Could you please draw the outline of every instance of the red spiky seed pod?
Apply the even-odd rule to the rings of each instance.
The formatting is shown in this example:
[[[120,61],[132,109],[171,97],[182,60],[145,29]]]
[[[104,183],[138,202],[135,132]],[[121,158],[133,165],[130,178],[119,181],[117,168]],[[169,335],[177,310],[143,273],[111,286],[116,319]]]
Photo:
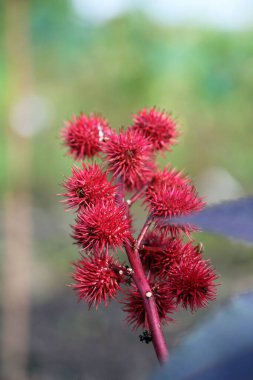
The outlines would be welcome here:
[[[197,255],[194,257],[190,257],[186,255],[179,263],[172,266],[169,273],[170,283],[170,290],[177,304],[181,304],[185,309],[189,308],[193,311],[207,306],[208,301],[216,300],[216,285],[214,282],[217,278],[217,276],[207,260],[203,260]]]
[[[190,183],[190,181],[189,177],[185,176],[182,171],[177,171],[175,168],[171,169],[167,166],[162,170],[157,170],[152,179],[152,180],[147,189],[147,193],[154,190],[158,189],[162,186],[164,185],[172,187],[183,186]]]
[[[182,240],[178,237],[169,237],[160,231],[159,232],[155,230],[148,233],[144,239],[143,244],[139,252],[142,263],[146,270],[150,272],[161,279],[166,280],[169,276],[169,272],[171,267],[176,264],[179,264],[182,258],[186,256],[190,257],[199,256],[200,252],[199,245],[194,245],[190,242],[184,244]]]
[[[76,291],[78,299],[88,303],[89,307],[93,305],[97,307],[103,301],[107,307],[108,300],[115,298],[120,287],[120,283],[122,282],[122,277],[120,274],[120,264],[109,255],[100,255],[96,254],[90,257],[85,257],[73,264],[75,269],[72,276],[76,283],[70,286]]]
[[[83,162],[82,164],[82,168],[75,166],[72,169],[72,176],[68,178],[63,184],[67,192],[62,195],[66,198],[63,202],[70,208],[78,209],[83,206],[84,208],[88,205],[93,204],[100,200],[108,201],[114,199],[116,194],[115,187],[111,183],[107,181],[106,175],[107,173],[102,171],[100,167],[95,164],[86,166]]]
[[[143,300],[140,294],[135,285],[131,289],[126,292],[126,297],[122,302],[124,305],[123,309],[128,315],[126,319],[127,323],[133,327],[133,329],[138,329],[136,328],[141,327],[149,329],[148,321],[144,306]],[[156,304],[159,317],[162,324],[166,324],[174,320],[168,315],[175,311],[175,305],[173,299],[169,290],[169,286],[168,282],[156,281],[158,282],[152,281],[150,284],[152,295],[155,299]]]
[[[114,248],[118,247],[129,241],[131,237],[131,231],[130,220],[126,213],[125,205],[118,206],[113,202],[98,201],[96,204],[87,206],[87,207],[80,210],[77,217],[75,226],[73,226],[73,233],[72,237],[76,240],[76,243],[82,247],[82,249],[101,251],[105,248],[111,247]]]
[[[164,280],[170,278],[170,269],[175,265],[180,265],[181,261],[186,259],[186,256],[190,260],[196,257],[200,258],[199,245],[193,245],[191,241],[184,244],[179,238],[171,238],[168,243],[166,250],[162,250],[155,254],[152,264],[152,273],[154,273],[160,278]]]
[[[170,169],[168,165],[165,169],[161,170],[157,170],[152,180],[149,184],[146,190],[145,195],[145,199],[148,203],[149,197],[152,202],[153,195],[160,192],[162,187],[173,188],[173,187],[177,188],[191,186],[191,182],[189,177],[185,176],[182,171],[178,171],[174,168]],[[164,233],[176,237],[176,238],[181,237],[182,233],[186,234],[191,240],[191,233],[199,230],[196,226],[188,224],[171,224],[165,223],[163,224],[162,220],[156,220],[157,228],[162,228]]]
[[[155,166],[152,160],[151,146],[148,140],[140,133],[129,128],[126,132],[120,132],[119,135],[113,134],[107,142],[103,144],[103,151],[106,155],[106,159],[110,170],[114,177],[122,177],[128,190],[140,189],[146,182],[150,180],[153,176]]]
[[[184,234],[191,240],[193,239],[191,235],[194,232],[199,232],[200,228],[195,225],[187,223],[184,224],[180,223],[171,223],[171,220],[168,224],[169,218],[166,218],[161,220],[156,220],[156,226],[161,229],[164,233],[176,238],[182,238],[182,234]]]
[[[134,130],[141,131],[147,139],[148,138],[151,142],[154,150],[169,150],[172,144],[175,144],[176,138],[178,134],[176,130],[177,127],[175,122],[170,115],[160,111],[154,107],[150,109],[145,108],[141,110],[135,115],[133,115],[133,119],[134,123],[132,127]]]
[[[76,160],[81,160],[87,157],[92,157],[101,151],[101,143],[104,141],[105,137],[111,133],[107,120],[101,116],[95,115],[91,113],[89,116],[82,114],[79,117],[74,114],[73,119],[66,122],[66,127],[62,131],[62,136],[65,146],[68,147],[68,153]]]
[[[153,274],[154,265],[156,261],[156,257],[160,254],[159,253],[168,249],[169,249],[171,239],[165,234],[158,230],[152,230],[147,233],[144,238],[142,242],[142,246],[140,247],[139,252],[142,263],[145,268],[145,269],[150,270]]]
[[[204,207],[205,203],[198,195],[194,186],[185,184],[187,185],[181,186],[170,186],[164,185],[160,186],[155,189],[149,191],[148,195],[146,198],[146,200],[154,217],[169,217],[169,218],[187,215],[193,212],[199,211]]]

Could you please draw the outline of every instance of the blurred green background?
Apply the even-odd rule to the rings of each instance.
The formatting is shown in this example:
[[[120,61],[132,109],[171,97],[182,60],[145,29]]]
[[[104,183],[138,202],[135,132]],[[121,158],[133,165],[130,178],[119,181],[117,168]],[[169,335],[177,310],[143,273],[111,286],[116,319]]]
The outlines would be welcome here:
[[[200,191],[210,203],[242,196],[253,192],[253,169],[252,150],[253,136],[253,18],[247,17],[247,24],[237,24],[229,12],[224,27],[206,22],[204,16],[200,24],[195,17],[187,22],[188,5],[181,10],[183,22],[179,22],[172,2],[168,1],[167,7],[160,9],[160,15],[170,14],[169,21],[153,17],[165,2],[157,1],[147,13],[147,5],[140,1],[95,1],[92,7],[92,1],[48,0],[1,0],[0,5],[0,114],[1,124],[0,153],[1,267],[1,312],[2,360],[1,368],[3,380],[41,379],[144,379],[157,363],[150,345],[145,347],[138,342],[138,333],[133,333],[124,325],[124,318],[118,305],[90,313],[85,305],[76,305],[75,295],[66,286],[69,282],[70,262],[78,258],[78,253],[69,236],[73,215],[65,212],[59,202],[60,184],[70,172],[72,162],[61,145],[59,134],[65,120],[80,112],[98,112],[107,117],[113,128],[130,125],[132,114],[144,107],[156,106],[171,113],[180,124],[181,135],[179,143],[171,152],[158,157],[161,167],[169,162],[190,175]],[[170,346],[176,346],[186,331],[206,317],[233,293],[253,287],[253,249],[244,244],[204,233],[197,236],[206,245],[206,257],[210,257],[221,276],[218,301],[207,310],[193,315],[179,313],[177,322],[165,329]],[[249,16],[253,11],[251,3],[244,0],[244,9]],[[144,217],[137,207],[141,224]]]

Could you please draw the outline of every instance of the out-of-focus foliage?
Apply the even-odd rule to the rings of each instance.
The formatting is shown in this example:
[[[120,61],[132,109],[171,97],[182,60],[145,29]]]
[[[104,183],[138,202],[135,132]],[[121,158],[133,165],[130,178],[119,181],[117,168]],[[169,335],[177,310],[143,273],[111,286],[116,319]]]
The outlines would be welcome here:
[[[166,219],[160,221],[161,225],[167,225],[180,223],[181,224],[192,224],[197,226],[204,230],[226,236],[252,243],[253,243],[253,197],[248,197],[237,200],[224,202],[220,204],[213,205],[206,208],[200,212],[187,217],[177,218],[173,218],[172,220]]]
[[[67,1],[32,1],[30,4],[29,27],[33,65],[33,73],[35,80],[34,91],[50,103],[51,115],[47,127],[33,139],[33,170],[37,180],[33,184],[34,189],[42,198],[51,187],[54,194],[56,190],[55,184],[61,181],[62,173],[66,173],[66,167],[71,167],[71,160],[63,157],[65,150],[60,148],[58,134],[64,120],[79,112],[100,112],[107,116],[115,129],[130,123],[130,115],[142,107],[155,105],[172,112],[181,125],[182,134],[179,145],[174,150],[172,155],[167,154],[159,160],[164,164],[171,160],[179,169],[187,166],[187,171],[194,176],[210,165],[222,166],[243,184],[245,191],[252,191],[252,130],[253,110],[252,106],[253,86],[252,66],[253,62],[253,31],[233,33],[187,28],[168,28],[153,24],[140,13],[134,13],[102,25],[92,25],[77,16]],[[0,78],[7,76],[1,83],[1,119],[6,120],[4,95],[8,90],[8,76],[13,74],[7,70],[7,62],[1,48]],[[1,149],[1,163],[5,151]]]

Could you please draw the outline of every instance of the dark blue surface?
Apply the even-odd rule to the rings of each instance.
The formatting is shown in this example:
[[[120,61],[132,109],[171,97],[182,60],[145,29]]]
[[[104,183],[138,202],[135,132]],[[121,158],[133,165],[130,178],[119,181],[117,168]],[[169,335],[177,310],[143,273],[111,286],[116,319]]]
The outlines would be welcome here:
[[[229,304],[220,309],[208,322],[204,323],[189,335],[185,339],[183,343],[172,355],[168,363],[159,370],[152,380],[253,380],[253,292],[249,292],[238,296],[234,297]]]
[[[174,224],[192,224],[198,226],[203,230],[238,239],[253,243],[253,196],[232,201],[228,201],[215,205],[207,207],[202,211],[187,217],[168,219],[162,219],[158,222],[163,225]]]

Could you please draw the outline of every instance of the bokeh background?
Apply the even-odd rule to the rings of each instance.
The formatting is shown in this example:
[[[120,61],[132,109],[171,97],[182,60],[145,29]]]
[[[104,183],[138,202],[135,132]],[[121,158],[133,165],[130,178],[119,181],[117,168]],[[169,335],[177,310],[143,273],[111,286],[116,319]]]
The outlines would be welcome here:
[[[119,305],[112,303],[109,308],[89,311],[85,304],[77,304],[75,296],[66,285],[70,283],[71,261],[78,259],[78,253],[69,236],[73,215],[64,211],[57,195],[61,190],[60,184],[71,169],[72,161],[65,153],[59,138],[59,132],[65,121],[80,112],[101,112],[116,129],[131,123],[131,115],[143,107],[157,106],[172,113],[180,125],[181,135],[180,143],[169,153],[159,158],[159,164],[164,167],[168,162],[192,176],[200,193],[207,196],[208,203],[237,198],[253,192],[253,161],[252,157],[253,129],[253,3],[249,0],[215,0],[208,2],[197,0],[164,1],[118,0],[0,0],[0,188],[1,258],[0,262],[1,380],[49,380],[146,379],[157,365],[152,346],[139,343],[138,332],[132,332],[126,325]],[[174,323],[164,329],[170,348],[175,349],[195,326],[212,317],[213,313],[234,294],[253,287],[253,249],[250,245],[205,233],[196,235],[196,240],[204,242],[206,257],[211,258],[221,277],[217,301],[208,308],[195,314],[179,312]],[[140,225],[144,216],[137,206],[136,215]]]

